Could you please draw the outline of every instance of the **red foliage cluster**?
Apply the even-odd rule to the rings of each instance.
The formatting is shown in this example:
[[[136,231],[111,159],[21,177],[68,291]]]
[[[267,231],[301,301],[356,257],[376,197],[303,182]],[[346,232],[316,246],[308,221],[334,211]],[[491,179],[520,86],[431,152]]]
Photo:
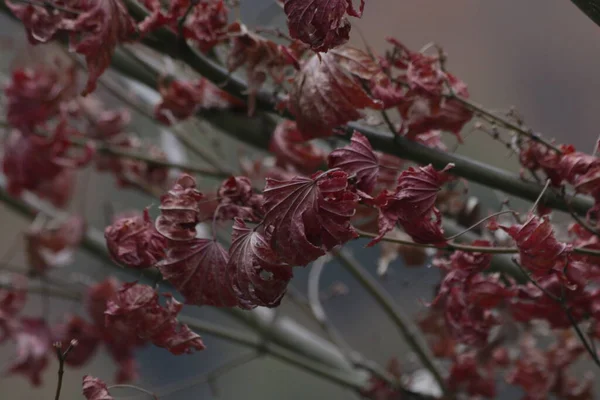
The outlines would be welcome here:
[[[394,48],[379,60],[384,73],[372,81],[372,92],[374,97],[382,101],[386,109],[395,107],[403,119],[398,133],[410,139],[425,143],[430,142],[431,147],[438,147],[442,144],[437,140],[432,141],[433,134],[441,130],[453,133],[462,142],[460,132],[465,124],[471,120],[473,116],[472,112],[462,103],[452,96],[469,97],[466,84],[443,69],[443,60],[438,56],[431,56],[418,52],[413,52],[396,39],[390,38],[388,40]]]
[[[187,81],[173,80],[168,85],[159,85],[159,91],[162,97],[162,101],[155,107],[154,113],[157,120],[167,125],[169,125],[175,121],[186,119],[193,115],[198,111],[204,109],[221,109],[233,107],[242,107],[244,103],[220,89],[204,78],[194,81]]]

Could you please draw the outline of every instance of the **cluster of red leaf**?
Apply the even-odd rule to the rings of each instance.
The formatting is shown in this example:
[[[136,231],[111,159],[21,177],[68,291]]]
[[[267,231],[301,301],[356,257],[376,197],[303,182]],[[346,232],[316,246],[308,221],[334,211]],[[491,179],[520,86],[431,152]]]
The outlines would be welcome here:
[[[209,51],[226,37],[226,29],[228,22],[228,9],[223,0],[177,0],[168,2],[168,6],[165,10],[160,0],[142,0],[144,4],[151,14],[141,22],[138,27],[141,35],[145,35],[165,26],[178,33],[182,33],[184,38],[191,41],[203,52]]]
[[[542,143],[532,140],[528,140],[520,146],[519,160],[522,166],[531,171],[543,171],[550,180],[553,186],[559,187],[564,184],[570,184],[577,192],[591,195],[595,200],[595,206],[588,212],[588,219],[597,221],[600,210],[600,158],[577,151],[572,145],[563,145],[559,146],[560,153]]]
[[[85,221],[80,216],[73,216],[63,220],[45,221],[39,225],[36,220],[25,234],[25,250],[28,261],[28,265],[32,274],[39,274],[44,275],[51,269],[68,264],[72,259],[74,251],[78,246],[82,240],[85,232]]]
[[[17,18],[21,19],[27,31],[30,43],[35,44],[47,42],[55,37],[58,32],[66,32],[69,36],[69,45],[72,50],[85,56],[88,68],[88,82],[82,94],[88,94],[95,90],[97,80],[110,64],[113,52],[118,44],[132,39],[132,35],[135,31],[135,24],[121,0],[101,0],[92,2],[79,0],[65,0],[56,2],[57,7],[47,7],[43,4],[24,3],[7,1],[8,6]]]
[[[228,29],[229,36],[231,41],[231,48],[227,61],[227,67],[231,74],[245,64],[247,77],[248,93],[249,97],[247,106],[249,115],[254,113],[256,106],[256,95],[269,76],[277,86],[285,80],[285,67],[292,65],[298,68],[298,62],[296,58],[294,49],[289,49],[285,46],[279,45],[248,30],[245,25],[235,22]]]
[[[376,79],[372,81],[372,89],[373,96],[381,101],[386,109],[391,108],[396,108],[403,119],[398,133],[408,138],[436,148],[443,148],[443,144],[439,140],[439,131],[447,131],[455,134],[458,140],[462,141],[460,133],[465,124],[471,120],[473,116],[472,112],[453,96],[465,98],[469,97],[466,84],[443,69],[443,61],[440,56],[434,56],[412,51],[395,39],[389,37],[388,41],[393,45],[393,49],[380,59],[380,64],[384,74],[378,75]]]
[[[207,109],[221,109],[235,107],[243,107],[244,105],[241,101],[230,95],[217,87],[205,78],[200,78],[199,80],[193,81],[187,81],[173,80],[168,84],[159,86],[159,91],[162,97],[161,101],[155,108],[154,113],[157,120],[169,126],[173,122],[188,118],[200,110]]]

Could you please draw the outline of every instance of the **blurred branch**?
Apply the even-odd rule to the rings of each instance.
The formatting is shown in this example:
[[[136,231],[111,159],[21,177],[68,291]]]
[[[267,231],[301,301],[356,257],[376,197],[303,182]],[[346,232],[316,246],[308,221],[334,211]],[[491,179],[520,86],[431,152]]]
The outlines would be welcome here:
[[[449,162],[456,165],[448,172],[466,179],[535,202],[542,190],[543,186],[522,180],[519,176],[466,157],[433,149],[407,139],[401,136],[397,136],[355,123],[351,123],[343,128],[348,139],[355,129],[368,138],[374,149],[422,164],[430,164],[439,169],[445,167]],[[216,84],[229,93],[246,100],[248,91],[247,84],[244,80],[232,75],[221,65],[184,44],[177,46],[173,45],[181,42],[174,33],[166,29],[160,29],[155,32],[154,39],[145,40],[144,43],[155,50],[176,59],[180,59],[201,75]],[[270,91],[262,90],[256,94],[257,109],[271,114],[276,108],[276,100]],[[568,212],[569,208],[563,197],[551,192],[546,192],[542,200],[545,206]],[[575,196],[571,202],[572,209],[584,216],[593,204],[593,199],[583,196]],[[133,0],[124,0],[134,18],[140,20],[146,17],[147,13],[143,7]],[[252,144],[267,149],[272,129],[255,133],[252,138],[257,139],[257,134],[262,134],[261,140]],[[239,132],[226,129],[226,133],[247,142]],[[113,64],[116,68],[117,60],[113,58]],[[284,117],[293,118],[288,113]]]
[[[575,5],[595,23],[600,27],[600,0],[570,0]]]
[[[414,351],[424,367],[429,371],[439,387],[444,394],[448,394],[445,384],[444,374],[439,366],[435,362],[435,358],[428,346],[422,339],[423,335],[411,320],[395,302],[389,294],[374,277],[372,277],[366,269],[346,251],[342,250],[333,250],[332,253],[342,265],[361,285],[374,299],[381,308],[394,323],[410,348]]]

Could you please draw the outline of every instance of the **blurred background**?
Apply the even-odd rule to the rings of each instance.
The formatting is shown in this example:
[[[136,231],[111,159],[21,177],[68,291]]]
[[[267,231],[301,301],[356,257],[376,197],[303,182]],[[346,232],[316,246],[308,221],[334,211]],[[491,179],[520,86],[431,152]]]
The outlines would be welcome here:
[[[567,0],[456,0],[443,2],[435,0],[368,0],[362,20],[353,19],[352,43],[359,48],[364,46],[359,31],[371,48],[380,53],[386,48],[385,36],[394,36],[412,49],[418,49],[431,42],[441,45],[449,56],[448,69],[468,84],[472,99],[490,109],[502,112],[513,106],[525,117],[525,123],[546,136],[575,145],[580,151],[592,152],[600,130],[600,113],[598,109],[600,58],[600,29]],[[326,266],[322,278],[322,290],[327,294],[333,284],[342,282],[350,289],[347,295],[332,298],[324,302],[327,313],[352,347],[383,365],[392,357],[398,357],[406,371],[413,371],[416,365],[393,325],[339,265],[332,261]],[[217,383],[219,399],[276,399],[303,400],[308,398],[338,400],[349,398],[349,393],[318,378],[269,358],[261,358],[237,369],[220,378]],[[154,390],[201,376],[215,367],[249,351],[206,336],[207,350],[190,356],[172,356],[164,349],[150,348],[139,353],[141,379],[138,385]],[[116,211],[146,207],[150,200],[132,191],[117,190],[112,177],[84,170],[81,175],[78,199],[73,202],[73,211],[84,213],[92,225],[102,229],[105,223],[107,202]],[[430,297],[440,276],[433,267],[407,268],[398,260],[391,264],[391,272],[383,284],[407,312],[416,315]],[[28,222],[0,206],[0,259],[15,265],[24,265],[22,237],[14,234],[26,228]],[[54,396],[57,365],[53,362],[44,377],[44,386],[34,390],[21,376],[0,377],[0,398],[13,400],[50,399]],[[482,134],[466,135],[466,144],[458,148],[458,152],[518,173],[518,165],[501,146]],[[81,375],[90,373],[111,383],[114,372],[112,361],[101,355],[81,370],[67,369],[65,376],[62,399],[81,399]],[[282,11],[270,0],[241,0],[242,20],[250,26],[285,27]],[[0,14],[0,32],[2,43],[2,75],[8,74],[15,56],[22,58],[25,45],[23,28]],[[133,129],[166,144],[174,155],[181,151],[167,133],[134,112]],[[74,271],[99,280],[107,273],[99,263],[83,254],[77,254],[75,262],[65,273]],[[213,395],[208,385],[197,385],[167,396],[169,400],[192,399],[210,399]],[[361,248],[363,243],[357,242],[350,246],[358,259],[374,272],[379,250]],[[285,300],[280,311],[318,333],[316,325],[293,304]],[[188,309],[192,315],[234,326],[234,322],[209,309]],[[52,299],[50,320],[77,306]],[[14,349],[6,345],[0,348],[0,370],[10,362]],[[306,271],[298,271],[293,282],[294,288],[306,293]],[[39,315],[41,298],[31,296],[26,314]],[[497,207],[495,196],[483,192],[487,207]],[[110,107],[117,107],[119,102],[105,93],[99,93]],[[238,154],[226,145],[223,156],[235,161]],[[500,398],[514,398],[514,392],[502,391]],[[210,131],[200,138],[211,141]]]

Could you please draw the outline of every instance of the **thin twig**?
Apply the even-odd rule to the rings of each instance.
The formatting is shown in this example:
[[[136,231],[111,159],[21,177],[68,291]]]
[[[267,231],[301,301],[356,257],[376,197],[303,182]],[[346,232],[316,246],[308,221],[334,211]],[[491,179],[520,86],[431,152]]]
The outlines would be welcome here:
[[[111,385],[107,387],[108,390],[117,389],[130,389],[138,391],[143,393],[146,394],[151,397],[155,400],[159,400],[158,399],[157,395],[150,391],[135,385],[125,384],[114,384],[116,385]]]
[[[55,396],[55,400],[59,400],[60,398],[61,391],[64,372],[64,365],[66,358],[73,347],[77,345],[77,340],[71,340],[70,344],[64,352],[62,350],[62,343],[58,342],[54,344],[55,349],[58,359],[59,363],[58,374],[58,381]]]

